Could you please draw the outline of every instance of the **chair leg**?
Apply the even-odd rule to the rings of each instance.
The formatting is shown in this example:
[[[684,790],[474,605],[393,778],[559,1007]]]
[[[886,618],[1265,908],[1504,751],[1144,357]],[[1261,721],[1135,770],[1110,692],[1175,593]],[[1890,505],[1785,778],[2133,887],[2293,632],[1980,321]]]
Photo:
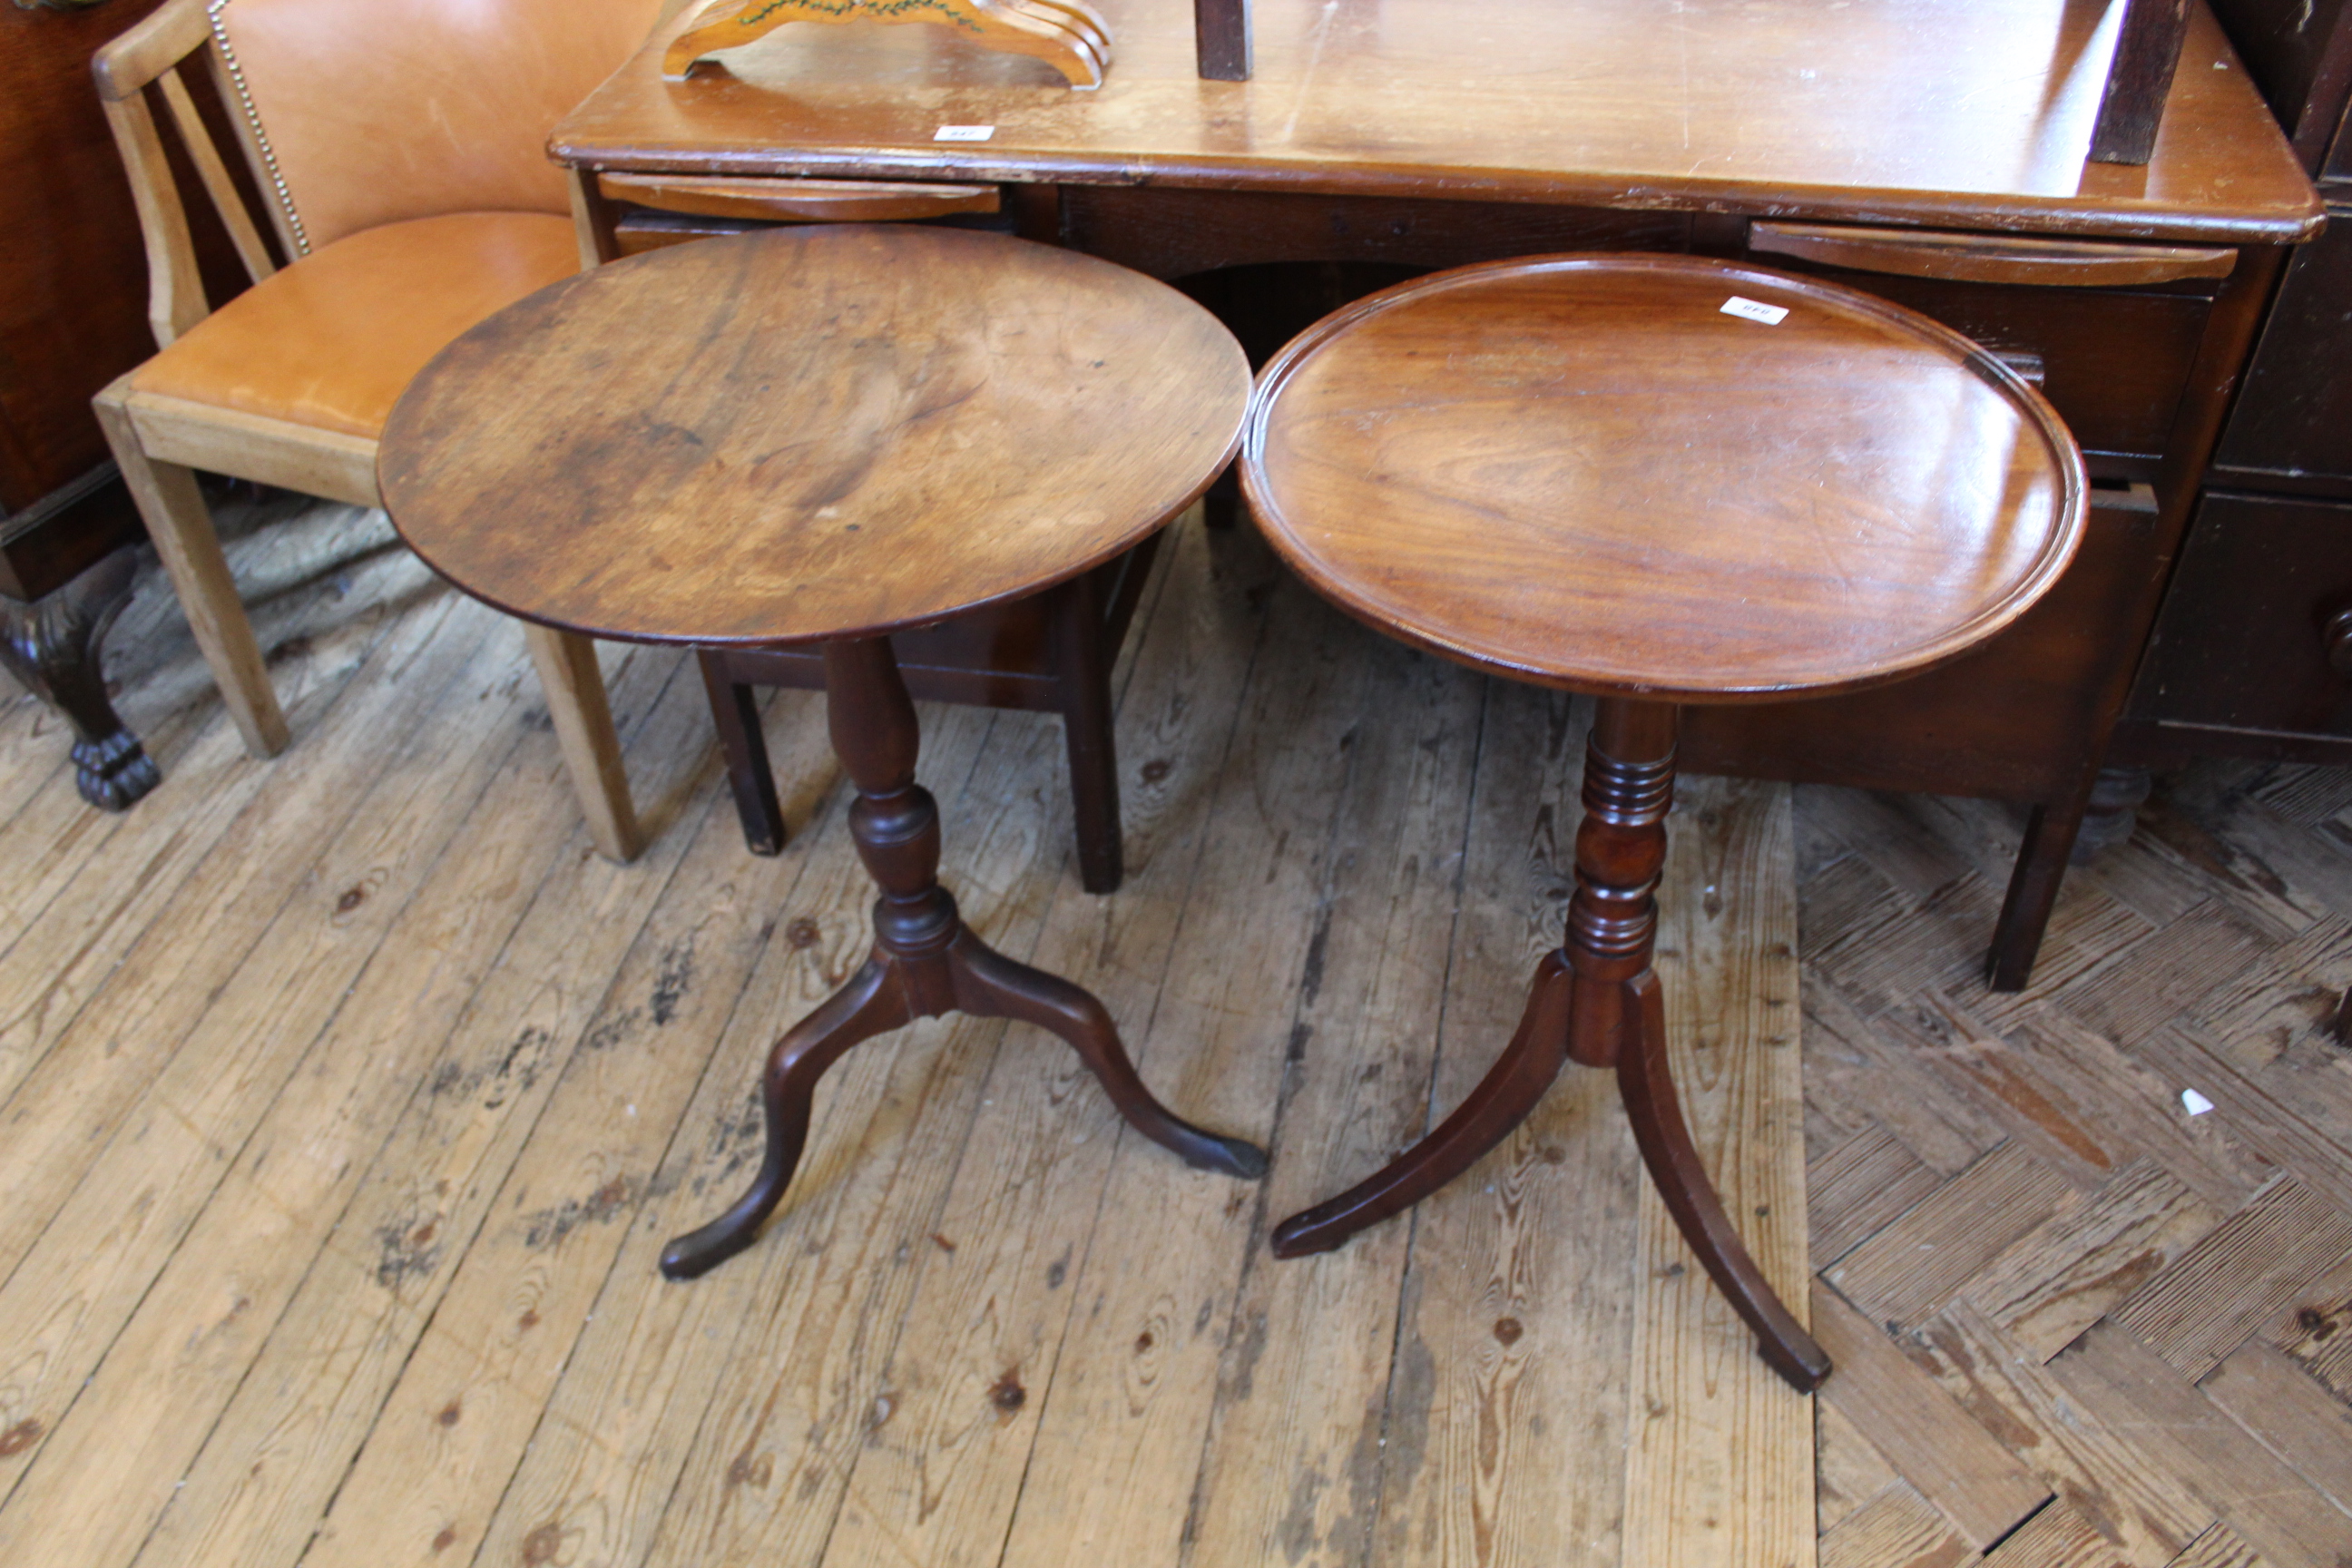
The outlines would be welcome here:
[[[526,642],[540,677],[570,776],[597,847],[609,859],[625,864],[634,859],[643,846],[593,640],[525,622]]]
[[[289,733],[248,620],[230,574],[209,511],[189,468],[149,460],[116,387],[109,387],[92,403],[114,457],[166,570],[196,641],[250,754],[260,759],[277,754],[289,744]]]
[[[1123,878],[1123,856],[1108,661],[1103,656],[1101,596],[1096,574],[1089,573],[1055,590],[1051,610],[1053,653],[1065,730],[1083,888],[1093,894],[1116,892]]]
[[[728,679],[722,654],[701,648],[697,657],[747,847],[756,856],[780,855],[787,838],[753,688]]]

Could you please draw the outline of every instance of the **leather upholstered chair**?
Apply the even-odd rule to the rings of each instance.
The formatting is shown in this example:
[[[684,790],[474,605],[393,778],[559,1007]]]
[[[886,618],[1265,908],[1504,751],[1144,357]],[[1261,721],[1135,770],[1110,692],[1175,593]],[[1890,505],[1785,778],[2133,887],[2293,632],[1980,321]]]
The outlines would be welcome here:
[[[96,410],[248,751],[266,757],[287,744],[287,727],[192,471],[205,469],[362,505],[376,506],[375,445],[394,401],[434,353],[478,321],[580,265],[566,184],[543,150],[552,124],[625,58],[655,24],[662,0],[172,0],[97,55],[94,73],[139,205],[151,273],[151,317],[161,353],[99,394]],[[635,855],[638,837],[592,643],[535,626],[526,631],[572,773],[600,850],[619,860]],[[152,105],[160,100],[254,283],[215,311],[209,308]],[[201,53],[231,117],[281,257],[278,266],[205,130],[179,70]]]

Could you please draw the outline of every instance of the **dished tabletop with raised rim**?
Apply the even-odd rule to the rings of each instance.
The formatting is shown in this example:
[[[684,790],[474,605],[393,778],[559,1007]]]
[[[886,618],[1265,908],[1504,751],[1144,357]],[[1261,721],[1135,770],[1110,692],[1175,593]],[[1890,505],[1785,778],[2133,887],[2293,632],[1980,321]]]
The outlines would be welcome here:
[[[1301,336],[1266,368],[1244,437],[1244,482],[1258,520],[1289,563],[1327,596],[1382,630],[1479,667],[1576,689],[1720,701],[1864,687],[1951,658],[2015,619],[2057,578],[2080,539],[2086,497],[2080,453],[2046,403],[1996,358],[1928,319],[1845,289],[1729,264],[1675,257],[1585,257],[1506,262],[1439,274],[1362,300]],[[1723,310],[1735,298],[1787,312],[1773,323]]]
[[[547,288],[467,332],[425,369],[392,414],[378,467],[386,507],[405,540],[436,570],[475,595],[530,619],[608,638],[716,644],[783,644],[888,632],[1041,590],[1117,555],[1192,501],[1232,456],[1250,388],[1245,356],[1216,319],[1166,285],[1077,254],[989,234],[903,226],[825,226],[713,239],[605,266]]]

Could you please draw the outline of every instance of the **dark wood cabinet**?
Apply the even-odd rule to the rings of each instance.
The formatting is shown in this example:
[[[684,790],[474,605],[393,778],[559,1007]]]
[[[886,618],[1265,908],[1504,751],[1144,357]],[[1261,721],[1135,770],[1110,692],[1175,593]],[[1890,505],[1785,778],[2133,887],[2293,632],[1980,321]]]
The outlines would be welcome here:
[[[2210,482],[2234,487],[2352,496],[2352,195],[2331,205],[2331,224],[2322,237],[2298,250],[2285,275],[2209,473]]]
[[[2214,0],[2214,8],[2328,204],[2329,226],[2321,237],[2297,249],[2284,271],[2218,445],[2109,759],[2120,766],[2165,767],[2207,752],[2352,763],[2352,620],[2336,625],[2337,614],[2352,609],[2352,0]]]
[[[2352,503],[2207,489],[2166,603],[2165,621],[2144,665],[2139,691],[2177,726],[2196,726],[2216,745],[2295,755],[2301,748],[2280,741],[2289,736],[2352,736]]]
[[[152,353],[142,247],[131,197],[89,73],[94,49],[153,10],[159,0],[105,0],[93,5],[0,5],[0,665],[65,712],[75,729],[78,780],[86,797],[109,808],[126,805],[157,781],[152,765],[111,710],[97,665],[105,627],[129,591],[129,560],[118,552],[142,536],[137,515],[112,468],[89,400],[99,388]]]

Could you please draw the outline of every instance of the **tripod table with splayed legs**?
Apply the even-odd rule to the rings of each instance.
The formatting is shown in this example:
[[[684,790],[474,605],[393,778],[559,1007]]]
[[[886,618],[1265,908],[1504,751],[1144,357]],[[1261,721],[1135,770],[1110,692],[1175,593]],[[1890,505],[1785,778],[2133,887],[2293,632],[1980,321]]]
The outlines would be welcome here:
[[[763,1080],[766,1152],[751,1188],[720,1217],[669,1244],[661,1266],[673,1278],[695,1277],[748,1246],[783,1194],[803,1151],[816,1080],[852,1045],[915,1020],[953,1011],[1025,1020],[1058,1034],[1078,1051],[1129,1122],[1191,1163],[1247,1178],[1264,1173],[1261,1150],[1187,1124],[1150,1094],[1099,1001],[1075,984],[997,954],[965,926],[939,879],[938,809],[915,779],[919,731],[888,635],[1056,586],[1129,550],[1199,496],[1233,455],[1250,385],[1243,353],[1213,318],[1171,288],[1104,262],[1003,237],[947,229],[858,226],[799,228],[704,241],[606,266],[543,289],[467,333],[426,368],[392,416],[379,464],[388,510],[418,554],[467,592],[524,618],[604,638],[698,646],[823,647],[833,745],[857,792],[849,820],[859,855],[879,888],[870,957],[850,981],[775,1043]]]
[[[1729,1220],[1684,1122],[1668,1064],[1662,992],[1652,962],[1680,707],[1853,690],[1927,668],[1968,650],[2016,619],[2063,572],[2082,533],[2086,484],[2076,444],[2040,396],[1990,353],[1929,320],[1854,290],[1724,263],[1673,256],[1536,258],[1444,272],[1358,301],[1300,336],[1266,368],[1244,438],[1244,483],[1262,527],[1309,584],[1374,627],[1475,668],[1597,696],[1565,942],[1540,962],[1520,1026],[1484,1081],[1427,1137],[1354,1188],[1283,1221],[1271,1238],[1280,1257],[1320,1252],[1417,1202],[1466,1170],[1527,1117],[1567,1061],[1615,1069],[1641,1153],[1681,1232],[1787,1382],[1809,1391],[1830,1373],[1828,1358],[1761,1274]]]

